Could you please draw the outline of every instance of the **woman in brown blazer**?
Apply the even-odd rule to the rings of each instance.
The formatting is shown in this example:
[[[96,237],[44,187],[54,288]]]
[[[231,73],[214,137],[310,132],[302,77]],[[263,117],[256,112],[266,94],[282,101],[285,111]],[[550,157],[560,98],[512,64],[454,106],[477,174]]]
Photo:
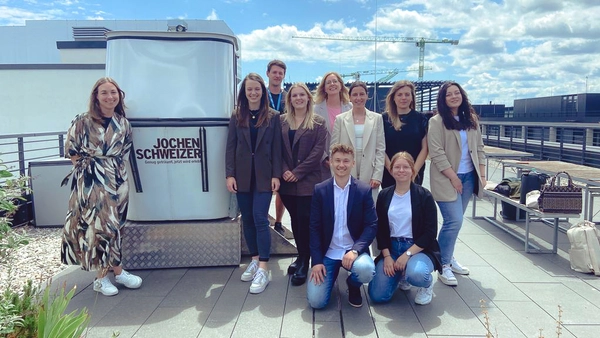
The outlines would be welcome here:
[[[252,260],[241,277],[241,281],[252,281],[250,288],[250,293],[260,293],[265,289],[269,282],[267,263],[270,257],[271,240],[269,227],[268,212],[273,191],[279,190],[281,172],[281,126],[278,112],[270,108],[265,84],[262,78],[256,73],[249,73],[243,81],[238,96],[238,105],[230,120],[226,152],[226,183],[229,191],[236,194],[244,228],[244,236],[249,250],[252,256]]]
[[[295,83],[288,92],[285,102],[287,113],[281,116],[282,135],[283,179],[279,193],[283,202],[291,217],[291,224],[299,256],[288,268],[288,274],[292,274],[292,285],[302,285],[306,280],[309,267],[310,252],[309,247],[309,226],[311,202],[315,184],[321,182],[321,174],[320,169],[322,155],[324,151],[328,133],[324,118],[314,114],[312,97],[308,88],[304,83]]]

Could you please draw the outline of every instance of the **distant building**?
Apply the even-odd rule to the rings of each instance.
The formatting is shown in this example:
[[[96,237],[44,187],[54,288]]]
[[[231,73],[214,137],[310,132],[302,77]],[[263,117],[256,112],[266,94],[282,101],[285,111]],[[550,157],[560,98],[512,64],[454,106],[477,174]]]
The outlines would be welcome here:
[[[514,107],[504,107],[504,105],[474,105],[475,109],[484,121],[503,121],[526,122],[572,122],[591,123],[600,122],[600,93],[584,93],[545,97],[518,99],[514,101]]]

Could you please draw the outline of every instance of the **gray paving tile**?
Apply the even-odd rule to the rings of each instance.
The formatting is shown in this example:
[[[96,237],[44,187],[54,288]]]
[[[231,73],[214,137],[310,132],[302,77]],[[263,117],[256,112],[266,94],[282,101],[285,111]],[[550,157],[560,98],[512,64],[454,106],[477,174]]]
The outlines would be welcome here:
[[[597,337],[600,330],[600,326],[596,325],[564,325],[562,332],[566,331],[578,338]],[[546,336],[551,337],[550,333]]]
[[[339,322],[323,321],[325,322],[315,322],[314,337],[317,338],[338,338],[344,337]]]
[[[166,296],[185,274],[188,269],[161,269],[159,270],[154,270],[150,271],[146,270],[142,271],[132,271],[132,273],[137,274],[144,279],[141,289],[136,290],[136,295],[143,296]]]
[[[200,269],[189,269],[172,288],[170,293],[163,300],[160,305],[162,307],[192,307],[197,306],[208,307],[212,307],[219,297],[225,285],[231,277],[232,268],[202,268]]]
[[[528,337],[538,337],[540,332],[539,330],[542,329],[542,333],[548,337],[553,337],[552,332],[555,332],[556,326],[556,322],[552,315],[550,314],[533,302],[520,302],[498,301],[496,305],[500,311],[505,314],[508,319],[513,323]],[[563,332],[560,338],[575,337],[568,332]]]
[[[104,337],[110,337],[113,331],[117,331],[120,333],[119,337],[132,337],[147,320],[157,307],[163,297],[125,297],[122,302],[123,306],[116,306],[91,328],[91,332],[102,335]]]
[[[103,317],[109,313],[123,301],[127,298],[121,294],[110,297],[103,296],[103,295],[92,290],[92,286],[88,286],[73,298],[72,299],[69,304],[66,311],[67,313],[81,309],[86,308],[91,317],[89,327],[93,326],[100,321]]]
[[[133,337],[139,338],[156,337],[194,338],[198,336],[208,316],[208,313],[200,311],[194,308],[178,308],[174,307],[162,308],[158,307],[136,333]]]
[[[382,322],[375,321],[376,331],[378,337],[403,337],[422,338],[426,338],[427,334],[425,333],[423,328],[419,322],[415,321],[410,321],[395,320]]]
[[[497,308],[486,307],[482,308],[474,308],[473,311],[478,315],[479,319],[483,324],[483,328],[482,333],[488,333],[496,337],[509,337],[514,338],[523,337],[527,337],[502,311]]]
[[[410,291],[403,291],[399,289],[395,292],[390,302],[382,304],[377,304],[370,302],[370,299],[365,298],[366,303],[369,307],[371,315],[376,325],[379,323],[383,323],[391,321],[410,322],[416,322],[418,321],[411,305],[414,299],[414,295],[416,294],[416,288],[412,287]],[[435,302],[435,294],[432,303]]]
[[[501,255],[495,254],[481,254],[482,258],[484,259],[502,275],[512,283],[521,282],[554,282],[553,277],[530,261],[525,255],[530,255],[518,252],[511,251],[507,252],[503,252]]]
[[[262,305],[257,308],[251,309],[244,309],[240,314],[232,334],[232,338],[239,337],[243,338],[254,337],[279,337],[281,332],[282,324],[282,316],[283,310],[282,306]]]
[[[562,283],[543,284],[520,283],[516,285],[524,292],[540,307],[548,313],[555,319],[558,319],[558,306],[562,307],[562,322],[566,324],[593,324],[600,325],[600,309],[598,305],[581,296]]]
[[[417,316],[425,331],[429,335],[479,335],[483,327],[476,315],[468,305],[462,300],[457,292],[451,287],[445,286],[440,283],[433,288],[436,294],[435,303],[433,302],[427,306],[412,305]]]
[[[209,319],[204,325],[198,337],[199,338],[230,338],[235,327],[236,323],[235,321],[217,321]]]
[[[524,293],[501,274],[497,270],[492,267],[483,267],[475,266],[471,268],[471,273],[468,278],[486,295],[488,299],[494,302],[498,300],[519,301],[528,301],[530,300],[525,293]],[[462,297],[469,297],[460,292],[459,292]],[[463,283],[458,285],[461,287]],[[472,306],[476,306],[474,303]]]
[[[286,301],[281,332],[281,337],[299,337],[297,338],[311,337],[313,330],[313,311],[307,304],[306,299],[297,297],[288,297]]]

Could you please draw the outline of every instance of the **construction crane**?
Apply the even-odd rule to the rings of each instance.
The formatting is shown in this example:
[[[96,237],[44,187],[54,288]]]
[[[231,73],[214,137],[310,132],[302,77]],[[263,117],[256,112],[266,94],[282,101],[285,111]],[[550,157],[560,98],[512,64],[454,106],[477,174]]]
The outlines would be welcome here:
[[[387,74],[387,75],[375,81],[378,82],[386,82],[390,80],[400,72],[407,72],[418,71],[418,69],[412,69],[400,70],[397,68],[390,70],[378,70],[358,71],[346,74],[341,74],[342,78],[348,77],[352,77],[356,80],[360,80],[361,75]],[[431,67],[426,67],[425,70],[431,70]]]
[[[443,39],[439,39],[408,37],[373,36],[352,36],[330,35],[314,35],[300,34],[292,37],[294,38],[328,40],[351,41],[363,41],[386,42],[403,42],[414,43],[419,49],[419,65],[418,80],[420,83],[423,79],[424,67],[424,61],[425,45],[429,43],[440,43],[445,44],[458,45],[459,40]]]

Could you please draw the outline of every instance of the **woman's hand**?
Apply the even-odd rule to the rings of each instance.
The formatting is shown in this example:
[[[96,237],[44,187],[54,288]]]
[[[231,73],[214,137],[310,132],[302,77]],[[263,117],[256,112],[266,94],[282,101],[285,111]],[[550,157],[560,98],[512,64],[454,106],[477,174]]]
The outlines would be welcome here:
[[[390,255],[389,255],[385,257],[384,258],[384,272],[386,276],[390,277],[394,277],[395,275],[394,261]]]
[[[280,182],[279,178],[272,178],[271,183],[272,191],[278,191],[278,190],[280,186]]]
[[[396,271],[403,272],[406,266],[406,264],[409,258],[407,255],[403,254],[398,257],[398,258],[394,263],[394,268]]]
[[[227,177],[226,182],[227,188],[230,193],[237,193],[237,186],[236,179],[233,177]]]
[[[460,178],[457,177],[450,180],[452,185],[459,194],[462,194],[463,187],[462,184],[462,180],[461,182]]]
[[[298,180],[292,172],[288,170],[286,170],[283,174],[282,176],[285,181],[288,182],[297,182]]]
[[[370,185],[372,189],[374,189],[378,188],[381,184],[381,182],[377,180],[373,179],[370,180]]]
[[[480,177],[480,179],[482,183],[482,188],[483,188],[487,185],[487,181],[485,177],[481,176],[483,177]]]

